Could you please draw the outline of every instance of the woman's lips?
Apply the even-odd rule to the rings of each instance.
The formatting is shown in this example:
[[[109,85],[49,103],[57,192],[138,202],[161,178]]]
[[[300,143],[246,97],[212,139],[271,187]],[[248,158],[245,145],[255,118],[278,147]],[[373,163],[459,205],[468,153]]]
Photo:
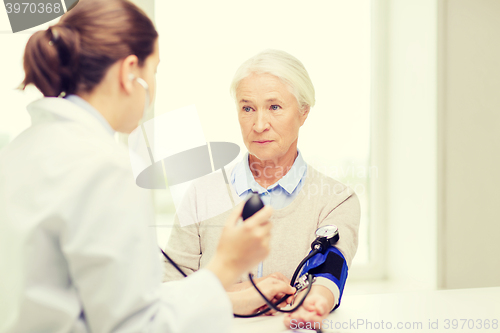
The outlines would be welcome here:
[[[254,141],[254,143],[256,143],[260,145],[265,145],[270,143],[274,140],[263,140],[259,141]]]

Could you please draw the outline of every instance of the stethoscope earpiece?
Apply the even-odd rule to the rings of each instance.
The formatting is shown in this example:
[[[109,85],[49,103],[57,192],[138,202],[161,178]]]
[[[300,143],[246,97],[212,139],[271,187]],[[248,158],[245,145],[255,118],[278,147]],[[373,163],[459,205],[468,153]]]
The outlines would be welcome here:
[[[133,73],[129,73],[129,75],[128,77],[130,81],[134,81],[134,80],[141,85],[144,89],[146,94],[145,101],[145,105],[143,113],[143,118],[142,116],[141,122],[143,122],[146,114],[149,107],[150,101],[149,90],[149,86],[145,80],[139,77],[139,78],[134,75]]]

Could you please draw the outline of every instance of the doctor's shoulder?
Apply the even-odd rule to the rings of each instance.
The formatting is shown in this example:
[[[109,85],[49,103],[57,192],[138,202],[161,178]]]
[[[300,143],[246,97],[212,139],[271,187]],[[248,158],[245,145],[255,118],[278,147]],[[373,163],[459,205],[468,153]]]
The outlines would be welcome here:
[[[10,184],[9,190],[11,194],[24,192],[24,197],[29,196],[34,198],[38,195],[42,195],[52,206],[64,207],[73,206],[72,199],[83,193],[112,193],[117,184],[128,192],[143,196],[135,184],[127,149],[117,144],[111,134],[109,140],[100,140],[79,127],[68,124],[62,127],[53,123],[33,126],[19,135],[10,143],[0,151],[0,183],[6,186]]]
[[[133,179],[128,152],[122,144],[117,143],[111,134],[97,135],[84,126],[76,122],[66,121],[68,122],[51,122],[41,123],[30,127],[11,143],[12,147],[27,163],[31,163],[40,173],[49,178],[54,178],[54,184],[60,181],[68,181],[73,177],[79,177],[82,181],[87,177],[92,177],[92,173],[101,173],[106,170],[111,173],[115,170],[127,173]]]
[[[127,149],[121,144],[117,143],[112,135],[96,135],[87,128],[75,122],[69,122],[61,126],[54,124],[49,124],[44,128],[40,128],[40,133],[35,133],[42,141],[43,147],[38,148],[46,150],[46,156],[52,158],[60,164],[68,164],[76,167],[80,164],[84,165],[91,164],[109,164],[119,168],[130,167],[130,163]]]

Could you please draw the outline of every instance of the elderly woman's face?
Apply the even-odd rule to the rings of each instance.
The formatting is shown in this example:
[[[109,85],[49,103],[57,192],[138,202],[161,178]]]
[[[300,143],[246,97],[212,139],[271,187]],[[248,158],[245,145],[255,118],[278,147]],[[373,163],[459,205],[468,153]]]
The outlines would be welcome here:
[[[295,154],[296,144],[298,137],[299,129],[304,123],[308,113],[300,109],[296,98],[289,90],[287,86],[275,76],[268,74],[251,74],[239,83],[236,93],[239,121],[244,141],[249,152],[261,160],[275,160],[284,156],[288,153]]]

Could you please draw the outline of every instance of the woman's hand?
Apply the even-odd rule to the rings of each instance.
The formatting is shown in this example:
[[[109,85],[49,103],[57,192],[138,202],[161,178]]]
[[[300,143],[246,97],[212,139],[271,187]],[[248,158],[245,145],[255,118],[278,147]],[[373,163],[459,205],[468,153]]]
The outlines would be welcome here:
[[[327,318],[334,304],[334,298],[330,290],[323,286],[317,285],[313,285],[311,291],[300,308],[296,311],[292,313],[286,313],[284,317],[284,323],[287,328],[294,327],[302,322],[304,326],[309,322],[313,327],[317,327],[322,324],[323,320]],[[294,302],[296,304],[299,302],[304,291],[301,291]],[[315,326],[314,323],[320,323]]]
[[[249,281],[250,286],[245,289],[233,292],[229,292],[228,294],[233,304],[233,311],[238,314],[251,314],[266,307],[266,303],[251,284]],[[287,294],[295,294],[295,288],[291,287],[287,278],[280,273],[274,273],[268,276],[254,280],[257,286],[266,297],[273,302],[277,301]],[[280,307],[284,306],[292,301],[292,297],[289,297]]]
[[[248,288],[253,287],[250,281],[248,279],[247,281],[236,283],[226,289],[230,292],[236,291],[240,291]],[[276,272],[264,277],[257,278],[253,278],[253,281],[257,284],[261,281],[270,277],[273,277],[281,280],[288,283],[290,282],[282,273],[278,272]]]
[[[243,223],[238,224],[243,208],[243,202],[234,209],[225,226],[221,236],[215,256],[206,267],[213,272],[219,279],[226,290],[234,283],[237,278],[264,259],[268,255],[269,251],[270,232],[272,225],[269,220],[272,214],[272,207],[266,206],[257,212]]]

